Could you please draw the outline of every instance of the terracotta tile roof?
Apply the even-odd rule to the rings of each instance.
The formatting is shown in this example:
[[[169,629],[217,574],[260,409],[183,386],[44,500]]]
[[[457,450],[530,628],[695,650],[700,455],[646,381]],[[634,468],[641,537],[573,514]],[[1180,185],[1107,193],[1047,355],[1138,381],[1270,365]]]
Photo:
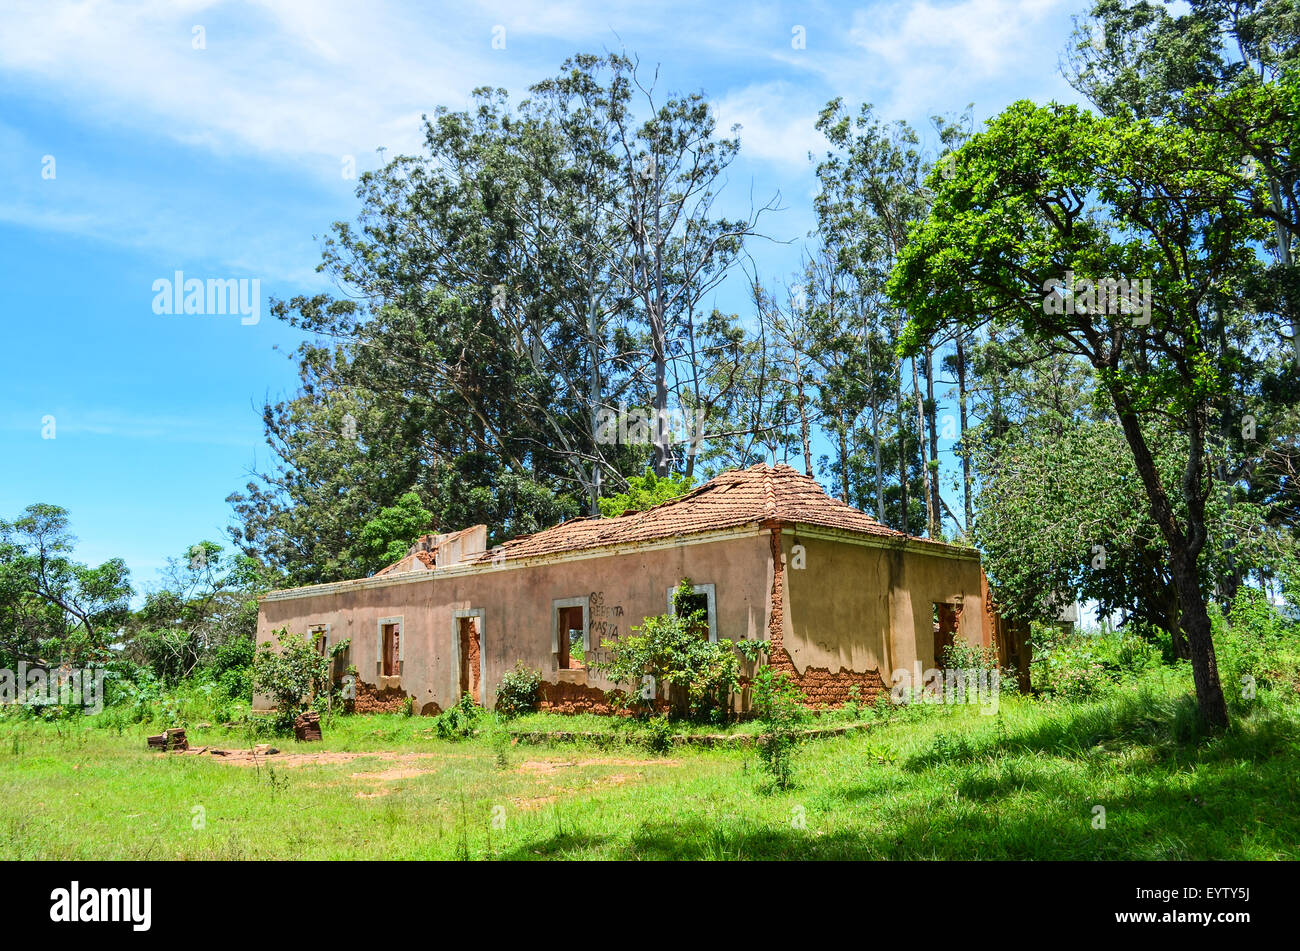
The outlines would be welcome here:
[[[585,517],[573,519],[534,534],[518,538],[466,561],[490,562],[494,556],[515,559],[664,539],[769,522],[807,525],[900,539],[909,537],[902,532],[886,527],[867,514],[827,495],[816,480],[784,464],[758,464],[747,469],[727,471],[683,496],[643,511],[612,518]]]

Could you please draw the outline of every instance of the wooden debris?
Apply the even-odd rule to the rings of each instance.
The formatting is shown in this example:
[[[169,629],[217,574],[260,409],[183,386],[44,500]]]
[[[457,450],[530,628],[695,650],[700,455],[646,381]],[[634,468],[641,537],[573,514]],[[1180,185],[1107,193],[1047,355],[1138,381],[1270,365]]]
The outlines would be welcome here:
[[[166,729],[162,734],[147,737],[147,746],[165,751],[176,750],[185,750],[189,748],[185,730],[181,728]]]
[[[297,740],[305,742],[319,741],[323,739],[319,721],[319,714],[313,711],[306,711],[298,716],[294,722],[294,730]]]

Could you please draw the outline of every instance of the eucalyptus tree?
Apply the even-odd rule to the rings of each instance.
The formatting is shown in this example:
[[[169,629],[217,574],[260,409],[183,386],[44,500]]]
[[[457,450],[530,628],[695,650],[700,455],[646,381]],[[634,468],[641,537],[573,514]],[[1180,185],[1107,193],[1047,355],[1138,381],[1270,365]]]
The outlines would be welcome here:
[[[752,284],[752,295],[764,341],[768,343],[771,363],[769,400],[783,404],[789,411],[789,421],[795,429],[791,437],[802,460],[805,475],[814,476],[812,447],[813,433],[822,417],[812,395],[819,384],[820,376],[816,353],[812,351],[816,339],[810,326],[810,301],[805,284],[785,287],[782,292],[770,291],[756,281]]]
[[[1199,562],[1207,540],[1206,507],[1213,486],[1206,455],[1211,409],[1224,400],[1234,352],[1211,332],[1217,314],[1260,269],[1256,251],[1263,225],[1236,196],[1241,177],[1236,160],[1216,149],[1212,139],[1166,123],[1093,116],[1074,107],[1017,102],[957,151],[953,177],[930,176],[936,202],[922,225],[914,231],[889,282],[891,297],[912,315],[900,350],[914,354],[941,329],[956,322],[975,327],[992,318],[1011,325],[1044,349],[1089,361],[1113,407],[1164,543],[1191,659],[1200,712],[1213,727],[1225,726],[1228,717],[1217,670]],[[1150,419],[1163,419],[1187,441],[1178,479],[1172,483],[1162,475],[1149,441]]]
[[[751,207],[744,218],[726,218],[716,209],[727,170],[740,151],[737,126],[729,139],[718,137],[714,112],[703,94],[664,95],[657,89],[658,73],[646,77],[635,59],[613,55],[609,59],[611,100],[627,103],[629,93],[635,101],[626,109],[614,110],[615,141],[626,197],[621,224],[629,238],[628,252],[615,265],[623,286],[635,302],[648,333],[651,406],[656,422],[653,433],[655,473],[666,475],[675,458],[663,422],[669,410],[671,363],[690,349],[697,322],[713,310],[702,306],[703,299],[724,280],[738,260],[746,238],[755,235],[762,215],[778,207],[779,195],[759,207]]]
[[[885,304],[880,310],[864,315],[876,333],[891,341],[899,340],[907,315],[880,293],[906,241],[910,223],[923,216],[928,200],[923,183],[924,164],[917,133],[905,122],[884,123],[867,104],[853,117],[838,98],[824,106],[816,124],[832,147],[817,169],[821,190],[816,200],[820,236],[856,281],[859,301]],[[906,392],[907,361],[895,355],[896,388],[893,395],[900,529],[911,530],[910,505],[911,458],[920,452],[920,493],[924,505],[926,530],[933,536],[940,535],[936,472],[926,455],[928,429],[933,429],[933,402],[928,413],[920,384],[920,362],[924,358],[927,378],[932,378],[933,349],[928,341],[921,352],[910,355],[911,397]]]

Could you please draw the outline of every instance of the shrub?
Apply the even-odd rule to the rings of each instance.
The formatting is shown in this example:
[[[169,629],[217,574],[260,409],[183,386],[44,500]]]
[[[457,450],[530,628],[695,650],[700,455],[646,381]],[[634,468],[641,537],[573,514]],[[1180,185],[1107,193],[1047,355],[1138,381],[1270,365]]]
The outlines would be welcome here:
[[[673,715],[699,722],[730,719],[730,697],[739,685],[739,659],[730,640],[709,641],[701,634],[707,623],[704,610],[686,611],[685,607],[693,589],[689,581],[684,578],[674,594],[677,613],[648,617],[625,638],[602,642],[609,654],[609,660],[591,664],[593,669],[605,674],[616,683],[631,685],[638,698],[632,702],[646,713],[654,707],[654,698],[637,693],[644,676],[653,677],[656,687],[666,688]]]
[[[662,754],[667,753],[672,747],[672,732],[669,720],[665,715],[650,717],[646,725],[645,741],[647,746],[651,751]]]
[[[1148,640],[1132,632],[1126,631],[1120,638],[1114,659],[1121,670],[1130,674],[1139,674],[1143,671],[1161,662],[1161,651]]]
[[[256,644],[254,638],[248,635],[235,635],[215,648],[209,672],[225,699],[251,702],[253,689],[252,674],[256,656]]]
[[[874,719],[885,721],[889,720],[893,713],[895,705],[893,701],[889,690],[882,690],[877,693],[873,706]]]
[[[1217,658],[1225,694],[1239,709],[1247,708],[1257,701],[1267,701],[1271,698],[1287,701],[1294,699],[1300,679],[1300,653],[1295,649],[1297,624],[1278,609],[1260,589],[1243,586],[1238,591],[1226,614],[1215,610],[1211,612]]]
[[[858,684],[853,684],[848,688],[846,701],[843,706],[841,712],[844,719],[850,722],[857,720],[861,714],[861,692]]]
[[[968,644],[964,638],[959,638],[944,647],[942,661],[944,668],[994,671],[999,669],[996,648]]]
[[[495,709],[501,717],[509,718],[533,712],[537,709],[540,699],[540,691],[541,675],[540,671],[530,668],[519,659],[513,670],[506,673],[497,688],[496,694]]]
[[[978,678],[984,673],[988,674],[990,689],[995,682],[998,692],[1015,693],[1018,688],[1018,683],[1014,670],[1009,668],[1004,670],[999,665],[997,650],[993,647],[969,644],[964,638],[960,638],[943,648],[942,663],[945,669],[973,672]]]
[[[754,678],[754,706],[764,727],[764,733],[757,744],[761,768],[770,778],[777,789],[788,789],[793,778],[793,754],[798,741],[796,728],[806,717],[804,706],[806,699],[791,678],[786,673],[777,673],[765,666]]]
[[[433,728],[437,736],[444,739],[459,740],[470,737],[485,712],[474,700],[470,693],[465,693],[456,704],[437,716],[433,722]]]
[[[277,732],[287,733],[292,730],[294,719],[310,706],[317,694],[329,691],[329,672],[335,647],[328,656],[321,656],[309,636],[289,634],[286,628],[273,633],[280,649],[274,649],[268,641],[258,645],[252,676],[252,685],[255,691],[270,696],[276,712],[275,725]]]
[[[1098,697],[1112,682],[1104,662],[1107,650],[1112,647],[1113,639],[1075,633],[1066,635],[1052,628],[1043,628],[1034,631],[1031,673],[1036,689],[1052,698],[1069,701],[1081,701]]]

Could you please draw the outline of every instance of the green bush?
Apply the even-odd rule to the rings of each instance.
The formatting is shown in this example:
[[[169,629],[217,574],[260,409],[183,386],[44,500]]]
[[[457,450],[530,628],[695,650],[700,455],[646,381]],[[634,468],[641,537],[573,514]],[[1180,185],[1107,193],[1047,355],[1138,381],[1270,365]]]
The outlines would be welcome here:
[[[754,707],[765,729],[757,746],[761,767],[777,789],[788,789],[792,783],[794,750],[798,742],[796,728],[808,717],[805,708],[806,698],[787,674],[775,672],[766,666],[758,672],[754,679]]]
[[[207,673],[217,683],[221,694],[225,700],[251,702],[253,689],[252,684],[252,675],[256,654],[256,644],[254,638],[248,635],[238,635],[217,646],[213,653],[213,659]]]
[[[1055,628],[1035,628],[1033,635],[1033,658],[1031,664],[1031,675],[1035,689],[1047,698],[1069,701],[1080,701],[1092,699],[1100,695],[1117,680],[1112,671],[1108,671],[1106,661],[1113,659],[1115,638],[1075,633],[1065,634]],[[1119,665],[1112,663],[1111,667],[1117,669]]]
[[[485,712],[467,691],[457,703],[434,718],[433,727],[435,734],[442,739],[461,740],[472,736]]]
[[[1275,607],[1260,589],[1242,586],[1238,591],[1226,614],[1215,609],[1210,612],[1221,680],[1226,695],[1239,711],[1259,703],[1295,701],[1300,683],[1300,652],[1297,648],[1298,624]]]
[[[627,636],[618,640],[606,640],[602,646],[609,652],[609,660],[592,664],[592,669],[607,675],[614,683],[630,685],[633,707],[647,713],[654,709],[654,698],[640,696],[642,677],[653,677],[656,688],[665,687],[673,715],[696,722],[721,722],[731,718],[731,695],[739,686],[739,658],[730,640],[709,641],[702,633],[708,624],[703,610],[685,611],[686,599],[692,595],[692,585],[684,578],[674,594],[677,613],[648,617]]]
[[[276,713],[274,723],[277,733],[291,732],[295,718],[310,707],[317,696],[330,690],[329,674],[333,655],[342,645],[336,645],[328,655],[322,655],[309,636],[290,634],[286,628],[273,633],[279,649],[274,649],[269,641],[258,645],[252,676],[252,689],[270,697]]]
[[[661,715],[648,718],[644,735],[647,748],[654,752],[661,754],[667,753],[672,748],[672,730],[670,722],[666,716]]]
[[[497,688],[496,692],[495,709],[500,716],[510,718],[537,711],[540,700],[540,685],[542,677],[540,671],[530,668],[519,659],[513,670],[506,673]]]

